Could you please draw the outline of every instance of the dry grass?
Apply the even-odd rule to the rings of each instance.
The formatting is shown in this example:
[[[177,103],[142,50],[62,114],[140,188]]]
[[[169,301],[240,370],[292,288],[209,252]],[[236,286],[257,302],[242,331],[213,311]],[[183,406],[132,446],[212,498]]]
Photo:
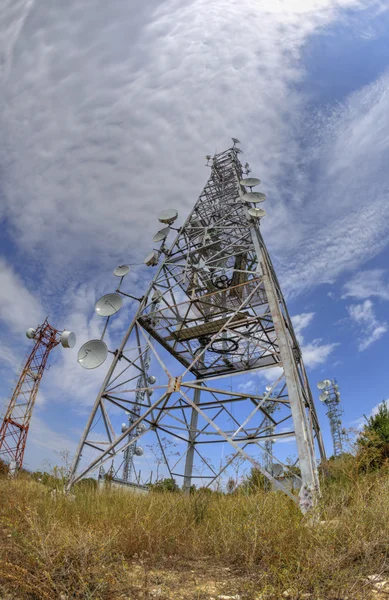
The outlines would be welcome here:
[[[302,516],[291,501],[279,493],[260,493],[250,496],[222,496],[199,494],[187,497],[180,494],[150,494],[146,496],[111,490],[100,492],[80,489],[74,502],[64,497],[53,501],[45,487],[26,478],[13,481],[0,479],[0,589],[4,597],[23,599],[139,599],[155,597],[207,600],[223,592],[240,593],[242,600],[279,600],[285,590],[290,590],[290,597],[329,600],[353,600],[371,597],[370,584],[366,584],[366,576],[376,573],[385,573],[389,546],[389,482],[386,476],[374,476],[328,487],[316,520],[327,520],[327,524],[315,524]]]

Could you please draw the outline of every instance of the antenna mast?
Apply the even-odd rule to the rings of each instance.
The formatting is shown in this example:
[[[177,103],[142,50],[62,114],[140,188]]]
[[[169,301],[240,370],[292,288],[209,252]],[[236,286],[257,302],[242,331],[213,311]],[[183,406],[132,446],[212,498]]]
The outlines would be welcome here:
[[[10,475],[22,468],[28,433],[33,409],[41,381],[49,355],[53,348],[62,343],[63,347],[70,348],[74,346],[76,341],[75,334],[69,331],[60,332],[49,324],[47,319],[35,329],[31,328],[26,331],[27,338],[35,339],[35,344],[26,361],[16,385],[0,428],[0,457],[10,465]]]
[[[266,199],[265,194],[251,190],[260,184],[260,179],[244,177],[250,172],[247,163],[244,171],[239,158],[239,140],[233,138],[233,147],[207,159],[211,172],[208,181],[189,216],[177,231],[175,239],[169,248],[164,245],[178,215],[177,210],[165,210],[158,217],[165,227],[154,236],[153,243],[161,245],[153,249],[143,262],[150,267],[159,266],[118,348],[112,353],[113,358],[90,415],[75,457],[68,486],[95,471],[107,461],[119,460],[125,450],[143,437],[156,439],[165,462],[166,476],[177,480],[188,492],[199,469],[208,486],[215,484],[228,465],[216,469],[205,452],[218,453],[216,444],[225,443],[233,447],[236,458],[242,458],[261,471],[274,487],[285,492],[305,511],[315,505],[320,493],[314,445],[315,437],[322,458],[325,457],[318,420],[300,350],[284,298],[260,230],[260,222],[267,212],[258,206]],[[287,471],[283,450],[286,445],[277,443],[284,438],[295,441],[301,484],[299,500],[276,478],[254,457],[269,439],[274,442],[272,452],[274,461]],[[102,340],[91,340],[80,350],[78,362],[86,368],[93,368],[105,360],[108,350]],[[112,437],[118,407],[125,412],[137,408],[136,393],[145,391],[145,401],[139,414],[126,431]],[[268,391],[259,395],[246,391],[243,384],[252,373],[260,374],[262,369],[274,369],[272,383]],[[147,351],[152,356],[160,374],[156,388],[150,381],[145,389],[138,384],[147,381]],[[160,434],[174,440],[178,449],[173,453],[165,453]],[[95,451],[92,461],[82,457],[85,446]],[[160,305],[150,312],[154,292],[159,294]],[[233,387],[230,391],[225,382],[226,377],[233,379]],[[270,434],[264,417],[268,417],[273,425]],[[278,408],[272,412],[266,410],[267,402]],[[92,351],[100,353],[98,361],[93,358]],[[233,415],[229,409],[232,402],[236,407]]]
[[[318,383],[317,386],[321,393],[319,397],[320,401],[326,405],[327,409],[327,413],[330,423],[331,437],[332,435],[334,456],[337,457],[343,453],[343,443],[344,431],[342,427],[342,417],[343,411],[341,407],[339,387],[335,379],[332,381],[327,379]]]

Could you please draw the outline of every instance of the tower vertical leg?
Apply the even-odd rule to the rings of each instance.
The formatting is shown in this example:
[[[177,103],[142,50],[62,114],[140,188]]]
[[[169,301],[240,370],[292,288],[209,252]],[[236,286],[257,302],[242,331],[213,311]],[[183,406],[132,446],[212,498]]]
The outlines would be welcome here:
[[[302,480],[302,486],[300,492],[300,505],[303,510],[307,510],[316,504],[319,493],[319,483],[314,451],[314,445],[310,426],[308,422],[301,390],[296,363],[289,341],[284,318],[280,306],[275,286],[271,278],[265,254],[258,248],[261,259],[260,263],[263,269],[262,277],[277,337],[281,359],[287,386],[293,422]]]
[[[191,413],[190,428],[188,438],[188,445],[186,457],[183,488],[186,493],[189,493],[191,486],[191,481],[193,469],[194,456],[195,448],[195,440],[199,414],[193,407]],[[199,389],[195,389],[194,394],[194,403],[198,405],[200,401],[200,396],[201,392]]]

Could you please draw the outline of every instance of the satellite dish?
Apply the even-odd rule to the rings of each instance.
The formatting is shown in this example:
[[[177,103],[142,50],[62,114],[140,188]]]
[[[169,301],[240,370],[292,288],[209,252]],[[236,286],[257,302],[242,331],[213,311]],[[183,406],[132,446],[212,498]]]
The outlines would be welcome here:
[[[149,375],[147,379],[148,383],[151,385],[155,384],[157,380],[157,378],[155,376],[151,375]]]
[[[137,427],[137,431],[138,435],[139,433],[143,433],[146,429],[146,425],[143,423],[142,423]]]
[[[267,385],[265,388],[266,392],[270,392],[272,388],[272,385]]]
[[[135,452],[134,452],[136,456],[142,456],[144,453],[144,451],[142,447],[137,445],[135,449]]]
[[[61,345],[65,348],[72,348],[75,346],[76,342],[76,337],[75,333],[70,331],[64,330],[61,335]]]
[[[32,339],[35,337],[36,331],[34,328],[29,328],[26,332],[26,334],[27,338]]]
[[[260,184],[261,183],[260,179],[256,178],[246,178],[241,180],[240,179],[240,184],[246,187],[250,187],[251,188],[256,186]]]
[[[282,465],[277,463],[273,463],[272,466],[272,472],[275,477],[282,475],[283,471],[283,467]]]
[[[81,347],[78,353],[77,361],[83,368],[88,369],[94,369],[98,367],[103,364],[107,357],[108,351],[107,345],[101,340],[95,339],[87,342]]]
[[[329,379],[325,379],[323,383],[325,384],[325,387],[330,387],[331,385],[331,381]]]
[[[129,428],[129,425],[126,423],[122,423],[121,430],[122,434],[123,433]]]
[[[144,263],[148,266],[156,266],[158,263],[159,257],[159,253],[156,251],[152,251],[146,258],[144,261]]]
[[[231,138],[234,144],[240,144],[241,142],[236,138]]]
[[[130,266],[128,265],[120,265],[114,269],[113,274],[118,277],[123,277],[128,274],[130,270]]]
[[[338,392],[339,388],[338,384],[334,384],[333,388],[336,392],[337,390]]]
[[[242,200],[247,203],[257,203],[264,202],[266,199],[266,195],[260,192],[248,192],[242,196]]]
[[[95,310],[98,315],[102,317],[107,317],[111,316],[116,313],[121,309],[123,302],[122,298],[119,294],[115,293],[111,293],[105,295],[98,300],[95,306]]]
[[[319,390],[323,390],[326,386],[325,387],[325,383],[326,382],[322,381],[317,383],[317,387]]]
[[[325,402],[327,400],[328,396],[328,394],[324,392],[322,392],[319,396],[320,401]]]
[[[249,215],[254,218],[259,219],[264,217],[265,215],[266,217],[266,212],[264,209],[256,208],[250,208],[248,211]]]
[[[169,209],[162,211],[158,216],[158,220],[163,223],[170,225],[177,219],[178,215],[178,211],[174,209]]]
[[[160,230],[155,234],[153,238],[153,242],[157,243],[158,242],[165,240],[168,235],[170,231],[170,229],[171,228],[167,227]]]

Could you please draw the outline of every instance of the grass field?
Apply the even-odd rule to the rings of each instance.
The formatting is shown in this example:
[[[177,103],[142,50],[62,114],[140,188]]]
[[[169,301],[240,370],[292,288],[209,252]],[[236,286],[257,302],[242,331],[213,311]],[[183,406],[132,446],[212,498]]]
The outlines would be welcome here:
[[[382,592],[377,593],[367,579],[369,575],[389,573],[388,557],[389,543],[389,478],[384,474],[336,481],[325,486],[322,503],[314,516],[304,518],[291,500],[279,493],[234,494],[226,495],[198,493],[188,496],[177,493],[154,493],[139,495],[109,489],[105,491],[77,490],[75,501],[64,497],[53,499],[48,488],[26,477],[11,481],[4,478],[0,480],[0,591],[2,599],[133,599],[160,598],[209,600],[220,595],[240,596],[241,600],[295,598],[336,600],[389,597]]]

